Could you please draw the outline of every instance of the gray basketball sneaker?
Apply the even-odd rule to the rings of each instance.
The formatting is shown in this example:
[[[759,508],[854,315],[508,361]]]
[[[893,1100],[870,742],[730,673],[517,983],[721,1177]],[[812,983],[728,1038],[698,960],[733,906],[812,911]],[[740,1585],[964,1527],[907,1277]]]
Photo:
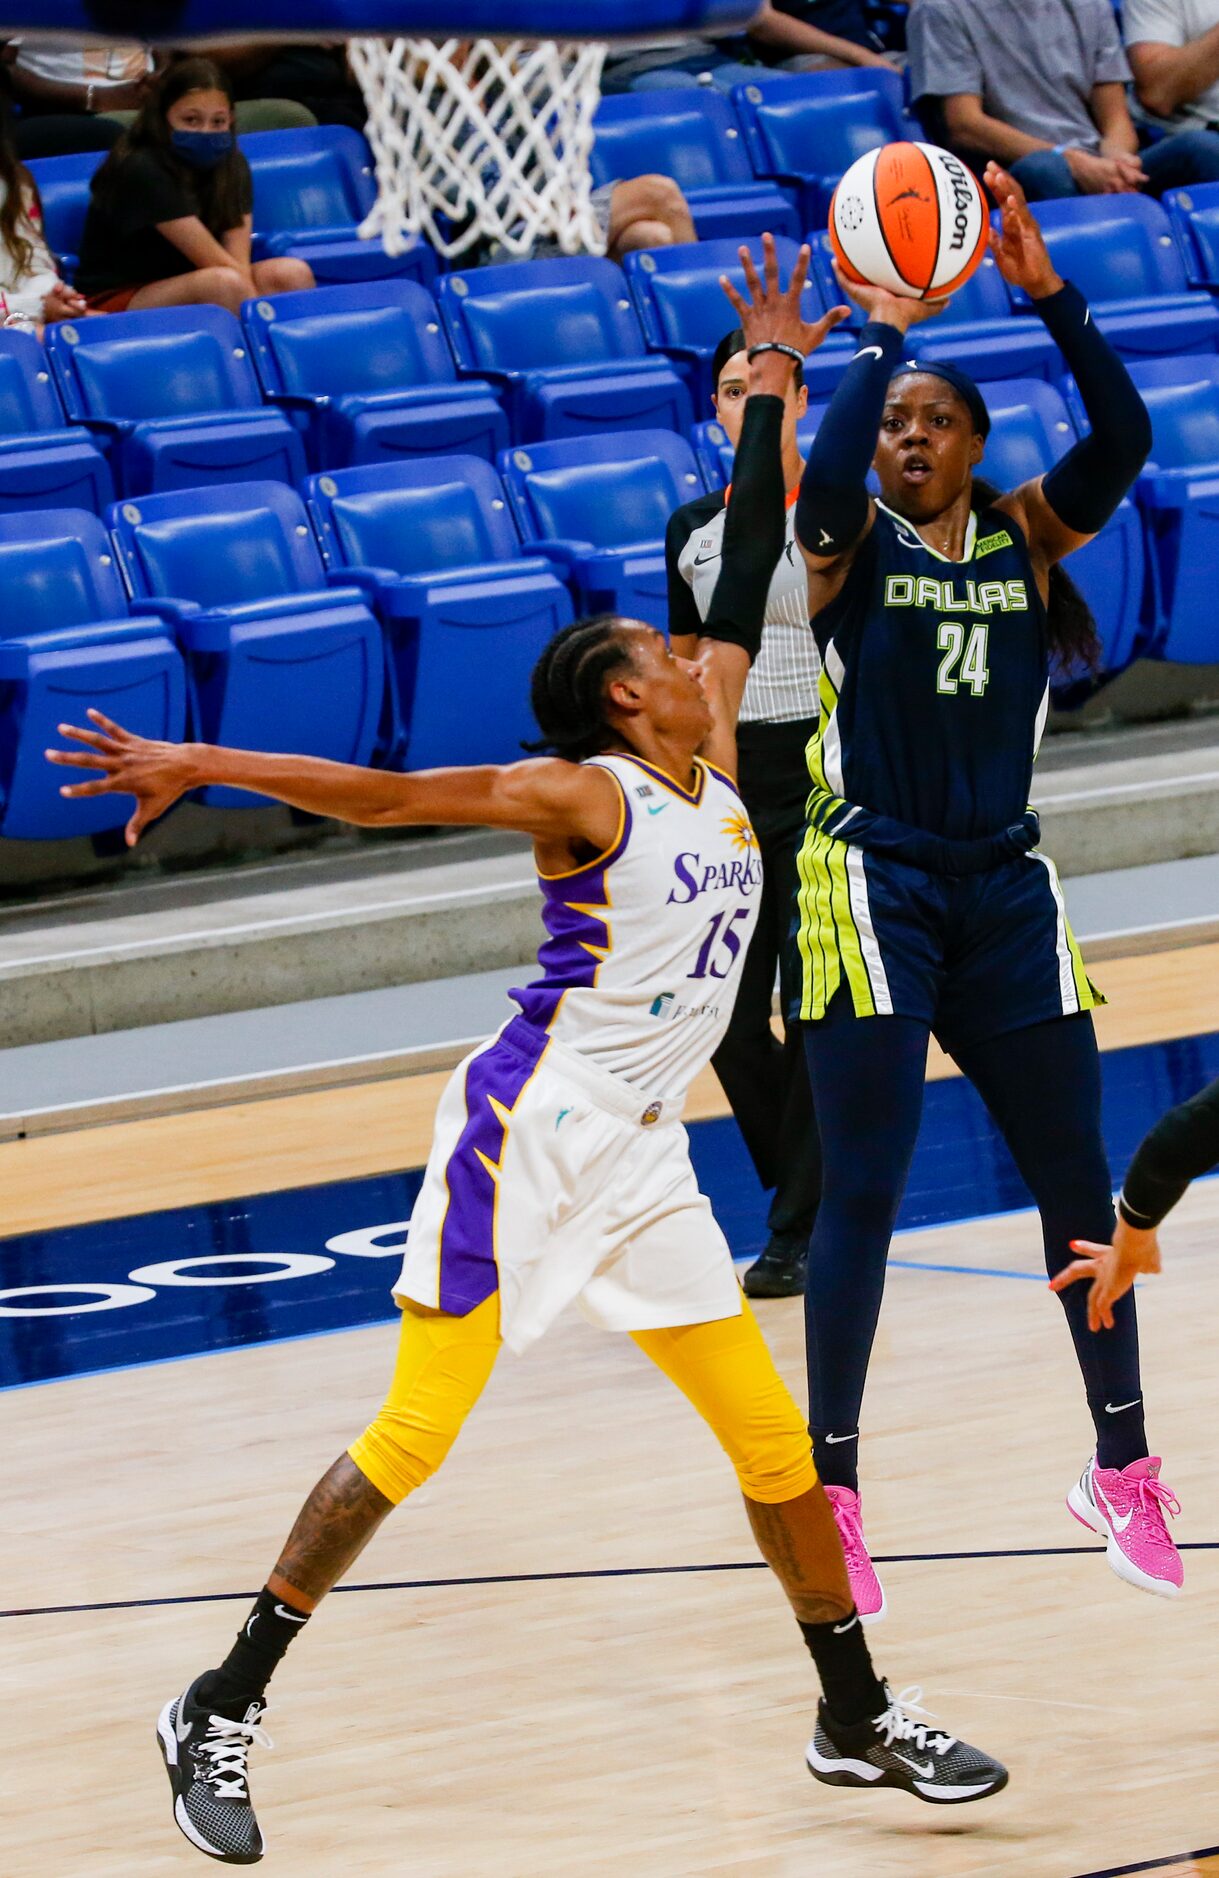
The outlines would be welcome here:
[[[166,1704],[157,1723],[158,1738],[174,1797],[174,1818],[181,1832],[195,1847],[213,1859],[232,1864],[251,1864],[262,1860],[265,1845],[250,1799],[246,1761],[250,1747],[255,1744],[268,1748],[273,1744],[259,1725],[266,1708],[262,1703],[251,1704],[241,1722],[213,1714],[192,1700],[199,1678],[178,1698]]]
[[[830,1785],[861,1787],[897,1787],[933,1804],[963,1804],[1000,1791],[1008,1783],[1008,1770],[985,1753],[933,1725],[933,1718],[920,1708],[922,1688],[910,1687],[895,1697],[885,1683],[888,1706],[882,1714],[847,1728],[831,1718],[823,1700],[819,1705],[816,1727],[805,1756],[813,1777]],[[914,1710],[928,1718],[917,1720]]]

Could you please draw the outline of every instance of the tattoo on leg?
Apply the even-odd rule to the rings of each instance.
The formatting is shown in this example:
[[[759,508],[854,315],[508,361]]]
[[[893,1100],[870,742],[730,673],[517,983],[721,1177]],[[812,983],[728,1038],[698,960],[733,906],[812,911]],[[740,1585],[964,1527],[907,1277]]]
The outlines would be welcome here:
[[[299,1608],[311,1610],[351,1566],[393,1506],[345,1453],[316,1485],[299,1514],[268,1583],[270,1589]]]
[[[838,1620],[849,1614],[853,1604],[839,1537],[823,1488],[819,1485],[790,1501],[770,1505],[745,1497],[749,1520],[760,1551],[777,1576],[799,1621],[812,1624]]]

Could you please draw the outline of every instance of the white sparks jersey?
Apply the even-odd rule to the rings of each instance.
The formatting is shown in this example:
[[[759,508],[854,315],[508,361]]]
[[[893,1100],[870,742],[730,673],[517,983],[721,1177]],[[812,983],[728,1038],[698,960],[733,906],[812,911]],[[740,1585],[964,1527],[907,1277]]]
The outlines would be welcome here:
[[[611,848],[585,866],[557,877],[539,877],[547,937],[539,952],[540,979],[511,993],[527,1019],[566,1046],[660,1102],[681,1101],[693,1077],[708,1063],[727,1026],[756,916],[763,872],[755,836],[737,790],[726,776],[696,758],[696,787],[689,793],[658,769],[634,756],[609,754],[590,760],[611,772],[622,793],[620,828]]]

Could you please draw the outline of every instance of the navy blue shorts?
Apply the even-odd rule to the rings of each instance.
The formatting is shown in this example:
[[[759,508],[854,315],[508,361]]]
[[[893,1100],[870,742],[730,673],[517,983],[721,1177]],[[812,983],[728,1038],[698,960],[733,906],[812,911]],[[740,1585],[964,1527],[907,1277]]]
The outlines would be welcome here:
[[[1090,982],[1068,920],[1053,861],[1037,851],[1015,857],[987,871],[957,878],[933,873],[810,830],[799,856],[800,882],[793,928],[800,992],[788,1015],[805,1021],[821,1018],[841,985],[849,992],[857,1016],[896,1014],[924,1021],[948,1052],[1018,1028],[1092,1008],[1104,1000]]]

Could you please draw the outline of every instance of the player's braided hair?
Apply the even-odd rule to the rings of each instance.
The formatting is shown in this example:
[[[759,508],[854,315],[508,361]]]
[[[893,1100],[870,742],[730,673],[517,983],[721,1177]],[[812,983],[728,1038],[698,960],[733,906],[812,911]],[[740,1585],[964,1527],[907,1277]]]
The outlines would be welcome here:
[[[604,696],[607,679],[632,664],[630,645],[618,629],[624,623],[614,614],[604,614],[577,621],[559,631],[548,643],[535,665],[531,677],[531,707],[543,736],[522,746],[532,753],[548,752],[576,762],[605,750],[614,736],[605,716]]]
[[[1102,647],[1095,619],[1088,603],[1072,577],[1059,562],[1050,568],[1047,604],[1047,637],[1052,658],[1064,673],[1083,666],[1088,673],[1096,673],[1101,661]],[[996,486],[974,476],[971,501],[974,510],[988,508],[998,500],[1002,492]]]

